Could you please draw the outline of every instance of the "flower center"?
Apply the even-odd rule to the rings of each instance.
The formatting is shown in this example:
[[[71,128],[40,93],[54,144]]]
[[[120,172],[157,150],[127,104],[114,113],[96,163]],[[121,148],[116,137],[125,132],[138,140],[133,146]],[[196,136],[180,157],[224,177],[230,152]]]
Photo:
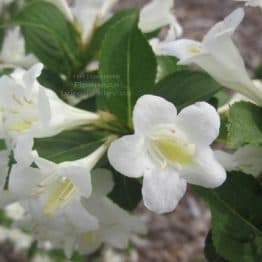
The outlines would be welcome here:
[[[149,154],[153,160],[159,162],[160,166],[164,168],[168,165],[174,166],[179,169],[183,168],[183,167],[194,163],[195,145],[191,144],[187,142],[185,137],[173,127],[168,126],[164,127],[160,127],[153,131],[149,137],[148,142],[148,150]]]
[[[76,190],[75,186],[74,185],[71,181],[70,179],[63,177],[64,178],[58,180],[57,175],[52,173],[53,174],[47,175],[47,176],[38,186],[39,190],[35,193],[35,195],[39,195],[45,192],[47,192],[47,197],[44,206],[44,213],[50,215],[51,215],[59,208],[63,207],[72,197]]]
[[[196,55],[200,53],[200,47],[198,45],[194,45],[192,44],[187,47],[188,52],[192,55]]]

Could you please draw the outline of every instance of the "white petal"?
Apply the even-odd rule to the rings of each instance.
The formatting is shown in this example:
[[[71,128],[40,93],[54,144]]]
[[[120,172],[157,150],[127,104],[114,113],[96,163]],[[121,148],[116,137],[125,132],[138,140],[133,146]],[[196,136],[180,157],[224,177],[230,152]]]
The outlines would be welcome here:
[[[33,152],[34,157],[34,161],[35,163],[42,171],[44,173],[48,172],[57,168],[57,164],[53,162],[43,158],[39,157],[36,151]]]
[[[261,162],[262,156],[262,147],[257,147],[250,145],[245,145],[236,151],[234,154],[235,161],[237,162],[237,170],[240,170],[248,174],[250,174],[256,177],[260,175],[262,175],[262,160]]]
[[[223,35],[227,34],[229,36],[233,34],[236,29],[242,21],[244,17],[244,12],[243,8],[239,8],[235,10],[222,21],[217,23],[211,28],[204,38],[204,41]]]
[[[177,115],[177,111],[174,105],[163,98],[157,96],[149,95],[144,95],[138,99],[133,112],[133,122],[134,126],[135,134],[142,134],[144,135],[151,131],[156,125],[163,124],[173,124],[175,121]]]
[[[20,165],[29,166],[32,164],[33,160],[32,150],[34,141],[32,136],[31,133],[26,133],[19,135],[16,139],[14,147],[14,157],[15,159]]]
[[[120,173],[130,177],[139,177],[143,176],[144,171],[150,164],[144,151],[144,142],[142,138],[138,136],[134,135],[128,135],[121,138],[113,142],[109,148],[108,153],[108,158],[111,165]]]
[[[227,171],[231,171],[235,169],[237,165],[237,162],[235,160],[234,155],[220,150],[215,150],[214,153],[216,158],[219,162]]]
[[[171,14],[171,10],[173,6],[173,0],[164,0],[166,1],[158,0],[153,0],[148,4],[143,7],[140,14],[139,27],[144,33],[149,33],[169,24],[170,23],[170,19],[169,18]]]
[[[87,209],[83,206],[79,200],[80,199],[75,199],[70,202],[62,211],[65,217],[68,221],[74,225],[76,233],[77,232],[84,232],[96,230],[99,228],[98,221],[94,216],[89,213]]]
[[[144,203],[147,208],[159,214],[173,211],[176,207],[178,203],[185,193],[186,191],[186,183],[185,179],[181,178],[178,173],[174,170],[166,169],[162,169],[154,168],[156,169],[149,170],[145,173],[144,178],[142,191]]]
[[[82,196],[88,198],[91,194],[92,190],[91,177],[90,173],[88,169],[76,166],[70,166],[64,167],[61,165],[58,169],[58,175],[62,177],[66,177],[69,178],[78,190]]]
[[[209,145],[218,137],[219,133],[220,124],[220,120],[219,116],[214,107],[205,102],[199,102],[185,108],[178,114],[177,121],[177,126],[185,132],[192,142],[192,143],[197,144]]]
[[[208,188],[214,188],[220,186],[225,181],[226,177],[226,172],[222,165],[217,161],[213,152],[209,147],[201,148],[197,150],[196,154],[195,165],[185,168],[180,171],[181,176],[186,179],[188,183],[202,186]]]
[[[33,194],[35,189],[41,180],[41,175],[40,170],[36,168],[26,167],[21,166],[16,164],[17,165],[13,165],[10,175],[9,180],[9,189],[12,193],[20,198],[20,200],[32,197],[32,193]]]
[[[180,61],[179,60],[179,64],[187,64],[191,63],[193,58],[197,57],[202,55],[202,46],[200,42],[187,39],[182,39],[171,42],[164,42],[159,45],[159,49],[161,49],[164,54],[177,57]]]
[[[92,180],[93,190],[96,194],[98,193],[105,196],[111,192],[114,186],[114,183],[112,173],[111,171],[104,169],[95,169],[92,173]]]
[[[31,67],[31,68],[24,72],[23,77],[23,83],[27,91],[28,90],[30,94],[31,93],[33,88],[36,83],[37,79],[40,75],[43,69],[43,64],[39,63],[36,64]],[[27,93],[26,95],[28,95]]]

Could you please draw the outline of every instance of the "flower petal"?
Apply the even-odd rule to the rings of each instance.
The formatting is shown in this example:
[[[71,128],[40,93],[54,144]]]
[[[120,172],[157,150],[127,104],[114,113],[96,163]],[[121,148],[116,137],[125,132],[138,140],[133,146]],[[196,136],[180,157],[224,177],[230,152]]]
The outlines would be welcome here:
[[[108,158],[112,166],[119,172],[127,176],[132,177],[139,177],[143,176],[144,171],[150,164],[150,163],[144,151],[144,143],[143,139],[139,136],[133,135],[129,135],[120,138],[112,143],[108,151]]]
[[[96,194],[98,193],[105,196],[111,192],[114,186],[113,175],[112,177],[112,172],[106,169],[98,168],[100,169],[95,169],[92,173],[92,183],[94,191]]]
[[[147,171],[144,176],[143,186],[142,191],[144,203],[147,208],[159,214],[173,211],[176,207],[178,203],[185,193],[186,191],[186,180],[180,177],[176,171],[168,169],[163,169],[155,168]]]
[[[204,148],[200,148],[196,153],[196,164],[190,167],[184,169],[180,171],[181,176],[189,183],[202,186],[208,188],[214,188],[220,186],[225,181],[226,177],[226,172],[222,165],[217,161],[213,152],[209,147]]]
[[[179,64],[188,64],[192,62],[192,59],[198,56],[202,56],[202,50],[201,52],[202,47],[200,42],[187,39],[181,39],[176,41],[168,42],[164,42],[159,44],[159,47],[165,55],[175,56],[180,59]]]
[[[209,145],[216,139],[219,134],[220,120],[219,116],[214,107],[205,102],[199,102],[194,104],[183,109],[179,114],[177,118],[177,126],[183,130],[192,141],[192,143],[205,145]]]
[[[144,95],[138,99],[136,104],[134,108],[133,117],[133,122],[134,126],[135,134],[146,134],[156,125],[161,124],[165,124],[169,123],[170,124],[174,123],[177,113],[176,107],[174,105],[163,98],[157,96],[149,95]]]
[[[243,8],[238,8],[235,10],[224,19],[223,21],[219,22],[212,27],[208,32],[204,38],[204,41],[207,41],[216,37],[223,35],[232,35],[236,29],[242,21],[244,17],[244,12]]]
[[[40,182],[41,180],[41,175],[40,170],[36,168],[26,167],[16,164],[17,165],[13,165],[10,175],[9,180],[9,189],[12,193],[20,198],[20,200],[30,198],[34,192],[35,189]]]
[[[87,198],[91,195],[92,190],[91,177],[90,173],[88,169],[76,166],[67,166],[65,167],[61,165],[58,169],[58,175],[62,177],[66,177],[70,179],[76,188],[77,188],[81,195]]]

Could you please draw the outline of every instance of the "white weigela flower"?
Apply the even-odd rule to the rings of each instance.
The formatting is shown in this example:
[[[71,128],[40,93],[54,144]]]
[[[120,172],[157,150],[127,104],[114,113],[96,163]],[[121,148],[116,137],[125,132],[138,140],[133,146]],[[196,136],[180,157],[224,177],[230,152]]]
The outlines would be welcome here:
[[[79,125],[88,124],[98,119],[98,115],[93,113],[78,109],[68,105],[60,99],[58,97],[54,92],[41,86],[37,80],[37,78],[41,73],[43,66],[42,64],[36,64],[27,71],[20,69],[15,70],[11,76],[6,75],[0,78],[0,90],[1,94],[0,99],[0,106],[2,127],[1,126],[2,133],[15,134],[15,136],[24,132],[31,132],[33,137],[45,137],[52,136],[66,129],[69,129]]]
[[[195,63],[206,71],[223,86],[234,90],[248,97],[254,101],[259,105],[262,105],[262,92],[253,83],[249,77],[245,67],[244,62],[237,48],[234,44],[231,38],[232,35],[244,17],[244,10],[240,8],[233,12],[221,22],[220,22],[213,26],[205,36],[202,42],[199,42],[187,39],[183,39],[167,43],[163,43],[161,49],[168,55],[172,55],[177,57],[180,59],[179,64],[188,64]]]
[[[169,30],[167,39],[173,40],[177,37],[181,36],[181,35],[183,31],[181,26],[172,12],[172,10],[174,7],[174,0],[152,0],[151,2],[144,6],[140,13],[139,28],[145,33],[153,32],[154,31],[168,25],[169,26]]]
[[[142,192],[145,205],[150,209],[158,213],[173,211],[186,191],[186,182],[211,188],[219,186],[224,182],[226,175],[224,168],[217,161],[210,147],[211,143],[215,140],[219,133],[220,121],[219,116],[213,107],[204,102],[200,102],[185,108],[177,115],[177,110],[173,104],[160,97],[149,95],[145,95],[138,100],[135,106],[133,114],[134,135],[125,136],[113,142],[110,147],[108,153],[109,161],[116,170],[125,175],[131,177],[139,177],[144,176],[143,187]]]
[[[79,29],[81,34],[83,43],[87,43],[96,27],[100,26],[108,17],[110,15],[110,11],[114,5],[118,0],[75,0],[72,5],[69,5],[66,0],[47,0],[54,4],[63,12],[70,22],[74,22]]]
[[[93,188],[92,195],[87,199],[82,197],[82,205],[86,208],[86,212],[92,214],[99,224],[95,227],[91,219],[84,219],[75,208],[75,214],[79,220],[77,223],[72,223],[70,217],[65,213],[57,212],[52,216],[47,216],[39,211],[39,205],[31,202],[23,203],[24,207],[29,211],[27,217],[22,223],[24,227],[32,229],[35,238],[40,241],[51,240],[53,246],[64,250],[69,259],[75,249],[84,254],[92,253],[102,245],[102,243],[106,243],[114,247],[121,248],[127,248],[129,237],[134,233],[145,233],[146,230],[144,224],[137,218],[128,214],[128,213],[117,206],[105,196],[113,189],[113,181],[111,173],[106,170],[99,169],[94,171],[92,175],[92,182]]]
[[[26,54],[25,47],[25,42],[23,37],[20,32],[20,28],[19,27],[15,27],[15,28],[7,30],[3,41],[2,48],[0,54],[0,63],[5,65],[3,66],[13,66],[15,65],[25,67],[27,68],[31,66],[37,62],[37,58],[34,55],[30,54]]]
[[[219,162],[224,166],[226,170],[231,171],[235,170],[236,171],[240,171],[254,176],[255,177],[259,177],[262,173],[262,164],[261,160],[262,158],[262,147],[255,146],[249,145],[245,145],[234,152],[233,154],[229,153],[219,150],[215,151],[215,155]]]
[[[83,216],[88,217],[89,215],[80,203],[81,196],[87,198],[91,195],[92,188],[90,172],[106,151],[108,145],[104,144],[88,156],[82,159],[74,161],[65,162],[57,164],[34,155],[34,162],[38,168],[29,167],[25,167],[18,164],[14,165],[11,171],[9,181],[9,190],[21,200],[33,198],[42,208],[44,214],[50,216],[56,213],[57,211],[65,213],[73,219],[77,216],[76,210],[78,210],[79,217],[82,217],[84,223]],[[76,217],[77,222],[80,219]]]
[[[237,1],[246,2],[246,5],[249,6],[258,7],[262,8],[262,0],[234,0]]]
[[[131,235],[134,234],[146,234],[146,227],[138,218],[129,214],[124,210],[119,207],[112,201],[105,196],[112,191],[114,185],[111,172],[103,169],[96,169],[92,175],[92,179],[94,190],[90,198],[82,201],[87,210],[97,218],[99,222],[99,229],[85,233],[80,235],[78,245],[79,252],[83,254],[88,254],[93,252],[97,249],[104,243],[119,249],[126,249]]]

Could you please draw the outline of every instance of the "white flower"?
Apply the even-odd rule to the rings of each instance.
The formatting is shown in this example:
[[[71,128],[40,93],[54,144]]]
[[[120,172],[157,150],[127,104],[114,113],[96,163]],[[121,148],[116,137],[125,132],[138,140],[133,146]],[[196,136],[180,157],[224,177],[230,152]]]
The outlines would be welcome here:
[[[20,28],[19,27],[15,27],[15,28],[7,30],[3,41],[2,48],[0,54],[0,63],[5,65],[11,66],[16,65],[28,68],[29,67],[37,62],[37,59],[34,55],[30,54],[26,54],[25,47],[25,42],[23,37],[20,32]]]
[[[36,239],[40,241],[50,240],[53,246],[59,248],[63,248],[68,258],[72,256],[73,250],[77,250],[84,254],[91,253],[97,249],[104,243],[108,244],[114,247],[121,248],[126,248],[130,237],[132,233],[145,233],[145,225],[137,218],[128,214],[128,213],[117,206],[105,196],[113,189],[113,181],[111,173],[106,170],[98,169],[92,175],[93,191],[91,197],[82,199],[82,204],[86,207],[86,212],[90,212],[98,221],[98,225],[96,228],[92,227],[92,221],[85,219],[77,213],[76,214],[79,218],[79,222],[75,224],[71,223],[67,215],[61,213],[57,213],[50,217],[40,215],[39,208],[37,204],[33,207],[31,201],[31,207],[28,209],[28,202],[26,208],[29,212],[26,220],[21,223],[27,228],[31,228]],[[81,224],[85,225],[86,229],[81,226]]]
[[[258,7],[262,8],[262,0],[234,0],[237,1],[246,2],[246,5],[249,6]]]
[[[110,147],[108,153],[109,161],[116,170],[125,175],[131,177],[139,177],[144,176],[143,187],[142,191],[145,204],[148,208],[156,212],[161,213],[172,211],[184,194],[186,190],[186,182],[211,188],[216,187],[222,184],[226,178],[226,174],[223,168],[216,160],[210,146],[219,134],[220,121],[219,116],[213,107],[206,103],[202,102],[186,107],[177,116],[177,111],[174,105],[162,98],[150,95],[145,95],[138,100],[135,106],[133,114],[134,135],[125,136],[113,142]]]
[[[167,54],[176,56],[180,59],[179,64],[189,64],[194,63],[198,65],[206,71],[216,80],[222,85],[241,93],[246,96],[255,101],[258,105],[262,105],[262,92],[253,83],[249,77],[242,58],[237,48],[232,41],[231,36],[244,17],[244,10],[239,8],[233,12],[221,22],[218,23],[209,30],[202,42],[199,42],[187,39],[183,39],[168,43],[163,43],[162,50]]]
[[[169,27],[168,35],[167,39],[173,40],[177,37],[181,36],[182,32],[183,31],[181,26],[177,21],[173,13],[172,14],[172,10],[174,6],[174,1],[172,0],[152,0],[151,2],[144,6],[140,13],[139,28],[145,33],[153,32],[154,31],[168,25]]]
[[[93,252],[97,249],[104,243],[116,248],[121,249],[127,248],[130,236],[135,233],[140,234],[144,234],[146,231],[145,225],[137,217],[129,215],[126,211],[120,208],[105,196],[113,189],[113,183],[112,174],[106,170],[98,169],[93,172],[92,177],[94,191],[89,199],[84,199],[83,203],[89,212],[97,218],[99,222],[99,229],[85,233],[80,236],[78,246],[80,253],[84,254],[88,254]]]
[[[245,145],[237,150],[232,154],[219,150],[215,151],[215,155],[219,162],[224,166],[226,170],[231,171],[235,170],[236,171],[241,171],[248,174],[252,175],[255,177],[262,175],[262,161],[261,163],[262,155],[262,147],[258,147],[250,145]]]
[[[83,43],[86,43],[90,38],[94,31],[96,27],[100,26],[108,17],[110,13],[110,11],[113,6],[118,0],[75,0],[72,5],[68,5],[67,0],[47,0],[57,6],[65,15],[70,22],[75,22],[81,34]]]
[[[0,129],[7,133],[16,133],[31,132],[33,137],[46,137],[55,135],[64,130],[72,128],[79,125],[88,124],[98,119],[98,115],[93,113],[78,109],[68,105],[60,99],[58,97],[53,91],[43,87],[38,83],[37,78],[41,73],[43,66],[42,64],[36,64],[27,71],[20,69],[15,70],[11,76],[6,75],[0,78],[0,108],[3,127]]]
[[[34,162],[38,168],[29,167],[25,167],[18,164],[14,165],[11,171],[9,181],[9,190],[21,200],[26,199],[31,199],[38,202],[38,205],[42,207],[42,213],[51,216],[58,212],[66,213],[73,221],[75,216],[79,216],[76,220],[80,219],[82,217],[84,225],[84,217],[88,217],[89,215],[85,210],[80,203],[81,196],[82,197],[88,198],[92,191],[90,172],[103,155],[107,148],[107,144],[103,144],[90,155],[80,160],[65,162],[58,164],[52,162],[34,155]],[[78,211],[78,215],[74,212]]]

